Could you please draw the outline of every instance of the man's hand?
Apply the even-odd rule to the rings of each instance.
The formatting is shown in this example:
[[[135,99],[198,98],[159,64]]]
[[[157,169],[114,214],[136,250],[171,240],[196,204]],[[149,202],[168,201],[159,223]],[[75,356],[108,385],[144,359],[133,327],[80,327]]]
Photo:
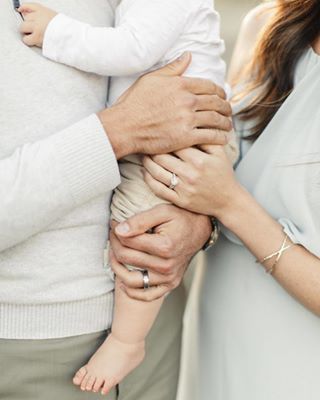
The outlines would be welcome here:
[[[211,233],[212,228],[209,218],[198,214],[194,214],[171,205],[160,205],[152,209],[137,215],[120,224],[113,222],[110,237],[112,251],[110,260],[114,271],[122,283],[123,290],[132,298],[144,301],[152,301],[163,296],[179,286],[192,257],[201,249]],[[123,264],[135,266],[149,271],[150,282],[151,288],[145,291],[141,290],[142,286],[142,274],[138,271],[129,272]],[[146,233],[152,229],[154,233]]]
[[[20,31],[23,35],[23,42],[28,46],[33,46],[42,47],[45,32],[49,23],[57,14],[56,12],[37,3],[24,3],[17,11],[21,13],[24,18],[24,22],[21,24]]]
[[[230,120],[231,112],[231,106],[225,99],[225,91],[210,81],[204,79],[181,77],[191,63],[191,54],[187,53],[178,60],[157,71],[144,75],[124,94],[114,106],[99,113],[98,115],[107,133],[118,160],[130,154],[158,154],[167,153],[200,144],[209,144],[224,145],[228,143],[229,137],[228,132],[233,128]]]

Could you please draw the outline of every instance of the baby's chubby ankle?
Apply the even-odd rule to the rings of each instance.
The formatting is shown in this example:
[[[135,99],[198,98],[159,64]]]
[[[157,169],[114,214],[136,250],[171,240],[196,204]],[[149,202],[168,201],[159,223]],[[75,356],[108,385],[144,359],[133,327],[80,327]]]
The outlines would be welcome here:
[[[121,336],[123,335],[117,335],[115,332],[111,332],[107,339],[110,342],[115,346],[119,347],[133,353],[138,352],[144,357],[145,351],[145,340],[139,341],[133,341],[129,339],[125,339]]]

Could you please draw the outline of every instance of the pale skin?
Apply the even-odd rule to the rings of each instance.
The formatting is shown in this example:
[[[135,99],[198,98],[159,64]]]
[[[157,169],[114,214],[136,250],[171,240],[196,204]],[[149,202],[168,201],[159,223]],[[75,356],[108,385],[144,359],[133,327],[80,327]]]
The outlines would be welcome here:
[[[111,242],[113,250],[111,257],[113,267],[117,274],[115,308],[112,332],[99,350],[93,356],[86,367],[78,372],[85,373],[85,377],[81,377],[81,390],[101,391],[105,395],[115,385],[120,382],[130,369],[134,369],[144,358],[145,350],[145,335],[151,328],[163,301],[163,294],[168,293],[178,287],[193,255],[201,249],[211,232],[211,226],[207,217],[182,210],[171,205],[160,205],[154,209],[132,217],[126,223],[129,229],[124,232],[116,222],[112,223]],[[150,272],[150,279],[153,286],[147,291],[141,290],[141,274],[137,272],[130,272],[130,279],[136,289],[127,289],[122,280],[122,276],[126,277],[127,269],[120,262],[142,266],[153,266],[155,272]],[[155,227],[154,234],[149,234],[148,230]],[[144,301],[142,294],[146,295],[150,302]],[[124,312],[127,319],[121,318]],[[198,235],[190,241],[193,234]],[[140,314],[141,310],[147,315]],[[120,250],[124,244],[124,251]],[[174,266],[174,272],[170,271]],[[128,296],[137,298],[134,300]],[[178,225],[181,229],[177,230]]]
[[[163,155],[151,157],[145,157],[144,164],[147,171],[144,178],[156,194],[180,207],[184,207],[195,212],[201,212],[216,217],[241,240],[257,259],[261,260],[266,256],[280,249],[285,236],[282,226],[267,213],[236,179],[232,169],[221,146],[203,146],[202,150],[194,149],[188,149],[176,152],[175,156],[169,155]],[[278,281],[280,285],[308,309],[320,317],[320,260],[305,248],[299,245],[295,245],[283,254],[273,274],[274,279]],[[168,171],[174,171],[179,177],[180,181],[175,191],[168,190],[166,186],[169,175]],[[254,17],[241,33],[240,38],[239,46],[245,49],[246,43],[242,42],[241,38],[246,37],[248,26],[251,30],[257,25]],[[267,271],[272,265],[275,259],[271,259],[262,265]],[[320,38],[313,46],[315,52],[320,53]],[[255,29],[256,35],[260,29]],[[249,52],[253,49],[247,48]],[[292,243],[288,239],[288,244]]]
[[[112,332],[100,348],[83,368],[76,373],[73,382],[83,390],[106,394],[140,363],[144,357],[145,338],[151,328],[163,301],[163,296],[179,285],[192,256],[201,248],[210,235],[211,227],[208,217],[181,210],[172,206],[159,206],[134,218],[118,227],[113,223],[111,237],[112,250],[111,259],[117,274],[115,293],[115,309]],[[162,69],[140,78],[119,100],[116,105],[106,110],[102,110],[98,115],[112,145],[117,159],[136,153],[149,154],[166,153],[190,146],[206,143],[225,145],[228,141],[228,132],[232,127],[230,120],[231,110],[230,106],[225,100],[225,92],[210,81],[181,77],[191,61],[191,55],[187,53],[182,58]],[[56,12],[36,3],[25,3],[18,11],[22,13],[25,19],[21,26],[22,39],[26,45],[41,47],[48,24],[55,17]],[[130,279],[136,281],[136,289],[129,289],[124,285],[128,271],[121,263],[148,269],[153,266],[150,276],[152,289],[142,292],[142,276],[140,272],[130,272]],[[142,294],[147,296],[151,302],[142,302]],[[198,229],[196,241],[191,234],[195,232],[194,225]],[[152,228],[153,234],[147,233]],[[174,271],[168,271],[174,267]]]

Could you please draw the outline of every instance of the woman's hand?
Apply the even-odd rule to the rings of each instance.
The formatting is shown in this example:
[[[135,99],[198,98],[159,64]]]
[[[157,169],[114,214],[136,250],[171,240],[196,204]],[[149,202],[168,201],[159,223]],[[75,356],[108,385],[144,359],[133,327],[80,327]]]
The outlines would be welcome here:
[[[144,158],[145,176],[145,180],[156,195],[182,208],[199,213],[219,217],[230,206],[240,187],[236,180],[232,166],[229,161],[222,146],[202,146],[200,150],[196,148],[189,148],[176,152],[175,155],[161,155]],[[178,178],[178,183],[174,190],[169,188],[172,175],[173,172]]]

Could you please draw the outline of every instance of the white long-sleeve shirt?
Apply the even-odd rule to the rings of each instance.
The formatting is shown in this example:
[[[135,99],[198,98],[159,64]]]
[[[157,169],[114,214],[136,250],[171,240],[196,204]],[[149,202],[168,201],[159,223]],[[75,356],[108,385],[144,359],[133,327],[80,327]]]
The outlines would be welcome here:
[[[213,80],[222,86],[224,85],[225,65],[221,57],[224,47],[223,42],[220,38],[220,28],[219,15],[215,12],[212,0],[122,0],[116,10],[115,28],[97,27],[76,20],[59,13],[50,23],[45,34],[43,46],[43,54],[52,60],[72,66],[84,71],[93,72],[101,75],[117,77],[113,80],[109,99],[112,104],[141,74],[157,68],[178,57],[185,51],[190,51],[193,55],[192,65],[186,73],[190,76],[198,76]]]

